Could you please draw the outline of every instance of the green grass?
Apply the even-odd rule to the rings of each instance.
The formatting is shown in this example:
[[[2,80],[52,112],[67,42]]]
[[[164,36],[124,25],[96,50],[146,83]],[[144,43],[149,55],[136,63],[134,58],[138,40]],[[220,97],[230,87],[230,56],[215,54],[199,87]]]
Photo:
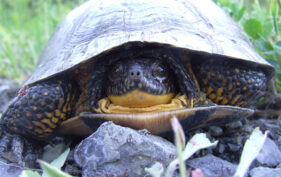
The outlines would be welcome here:
[[[4,77],[10,79],[14,79],[21,83],[33,70],[40,52],[55,29],[57,25],[65,16],[70,10],[87,0],[12,0],[14,1],[6,0],[1,0],[0,5],[0,37],[1,41],[0,46],[0,77]]]

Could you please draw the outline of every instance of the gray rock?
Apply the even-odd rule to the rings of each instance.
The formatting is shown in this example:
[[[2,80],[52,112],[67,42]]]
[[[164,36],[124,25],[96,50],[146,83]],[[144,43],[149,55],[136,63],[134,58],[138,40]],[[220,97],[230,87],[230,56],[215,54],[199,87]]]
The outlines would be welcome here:
[[[116,125],[111,122],[106,122],[101,125],[97,131],[89,137],[82,141],[76,148],[74,154],[75,163],[82,168],[82,176],[92,177],[93,176],[145,176],[144,168],[149,167],[158,162],[166,167],[172,159],[176,158],[176,149],[173,144],[162,138],[148,134],[147,132],[134,130],[130,128],[127,128]]]
[[[229,143],[228,146],[229,150],[232,152],[236,152],[240,150],[241,146]]]
[[[265,165],[269,167],[274,167],[281,163],[281,154],[280,150],[273,140],[272,140],[269,138],[267,138],[261,151],[257,157],[256,159],[260,164]]]
[[[234,121],[236,122],[232,122],[228,124],[227,123],[227,127],[234,129],[241,128],[243,125],[241,121]]]
[[[208,155],[206,156],[190,160],[186,162],[187,165],[192,168],[199,168],[203,172],[203,176],[205,177],[209,177],[220,176],[229,177],[233,175],[234,174],[237,167],[237,165],[236,165],[212,155]]]
[[[0,177],[19,177],[23,170],[25,170],[24,168],[17,166],[13,164],[7,164],[3,162],[0,161]]]
[[[274,168],[276,169],[272,168],[262,167],[258,167],[253,169],[250,171],[250,176],[253,177],[281,177],[281,168]]]
[[[211,135],[216,137],[217,136],[221,136],[223,132],[222,128],[221,128],[217,126],[210,126],[209,128],[209,132]]]

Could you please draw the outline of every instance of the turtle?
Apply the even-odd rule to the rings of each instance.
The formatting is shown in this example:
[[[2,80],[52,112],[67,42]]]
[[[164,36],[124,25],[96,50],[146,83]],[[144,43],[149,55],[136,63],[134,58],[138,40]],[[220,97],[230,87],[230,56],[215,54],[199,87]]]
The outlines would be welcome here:
[[[24,84],[18,95],[11,103],[3,114],[1,121],[2,130],[40,141],[47,140],[54,135],[63,134],[70,134],[78,136],[86,136],[90,134],[104,121],[112,121],[118,124],[136,129],[147,129],[156,135],[171,130],[170,119],[175,116],[179,119],[186,131],[196,128],[213,124],[224,123],[248,117],[255,111],[251,108],[263,94],[266,89],[268,81],[274,76],[274,68],[256,52],[246,35],[236,23],[220,8],[210,0],[193,1],[189,0],[137,0],[133,1],[119,0],[115,1],[107,0],[91,0],[72,10],[59,25],[39,57],[39,63],[34,72]]]

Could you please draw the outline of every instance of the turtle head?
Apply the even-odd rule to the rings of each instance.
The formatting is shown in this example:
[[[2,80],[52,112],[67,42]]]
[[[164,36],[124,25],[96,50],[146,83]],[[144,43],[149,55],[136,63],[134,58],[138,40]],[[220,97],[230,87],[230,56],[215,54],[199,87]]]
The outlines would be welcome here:
[[[110,100],[113,104],[128,107],[148,107],[161,104],[166,104],[170,102],[175,95],[177,91],[176,83],[174,74],[169,67],[168,64],[163,61],[152,58],[140,58],[128,59],[124,58],[111,66],[107,75],[106,88],[106,94]]]
[[[97,62],[94,67],[92,76],[89,82],[88,93],[89,104],[95,111],[103,105],[113,104],[119,110],[121,106],[123,110],[130,110],[127,112],[145,112],[148,110],[151,112],[157,112],[166,110],[181,109],[185,107],[192,107],[192,101],[195,95],[195,91],[193,82],[190,78],[185,66],[180,58],[163,50],[149,50],[145,51],[135,51],[130,55],[124,53],[117,57],[116,55],[110,59]],[[183,104],[181,100],[176,105],[185,105],[180,108],[171,104],[178,95],[184,95]],[[106,103],[102,103],[100,102],[106,98]]]

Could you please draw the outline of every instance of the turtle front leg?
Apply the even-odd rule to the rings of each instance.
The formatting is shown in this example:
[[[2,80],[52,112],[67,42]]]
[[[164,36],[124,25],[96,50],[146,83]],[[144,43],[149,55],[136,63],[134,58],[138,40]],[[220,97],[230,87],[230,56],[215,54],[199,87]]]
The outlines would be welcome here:
[[[5,113],[3,114],[2,119],[3,123],[2,124],[5,130],[31,138],[41,140],[46,139],[52,135],[54,131],[62,121],[66,119],[68,115],[71,111],[71,106],[73,102],[73,93],[74,89],[71,83],[64,80],[53,80],[35,84],[22,89],[19,94],[12,102]]]
[[[77,95],[74,92],[75,88],[71,83],[64,80],[53,80],[35,84],[20,90],[19,94],[12,102],[4,113],[0,121],[0,156],[10,162],[23,166],[33,167],[36,165],[36,161],[43,147],[43,143],[33,140],[34,139],[42,141],[47,140],[53,133],[60,123],[67,118],[70,113],[74,98],[72,95]]]

